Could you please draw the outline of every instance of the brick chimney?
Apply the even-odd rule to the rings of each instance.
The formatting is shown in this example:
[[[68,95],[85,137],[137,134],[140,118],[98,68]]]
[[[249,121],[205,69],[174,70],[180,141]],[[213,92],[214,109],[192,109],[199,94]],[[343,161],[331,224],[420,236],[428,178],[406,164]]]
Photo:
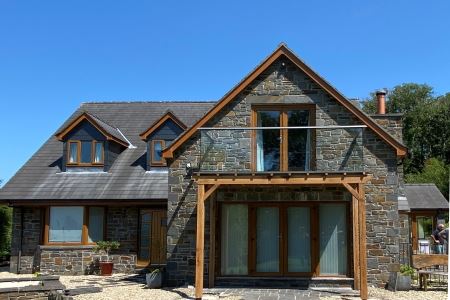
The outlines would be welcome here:
[[[377,103],[377,114],[382,114],[383,116],[386,112],[386,108],[385,110],[386,104],[386,90],[383,89],[381,90],[376,91]]]

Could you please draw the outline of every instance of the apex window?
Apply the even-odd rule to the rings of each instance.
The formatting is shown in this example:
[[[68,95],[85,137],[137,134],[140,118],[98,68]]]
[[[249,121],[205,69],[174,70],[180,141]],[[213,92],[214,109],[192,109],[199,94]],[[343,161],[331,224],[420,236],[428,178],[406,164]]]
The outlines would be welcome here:
[[[91,140],[87,141],[75,141],[71,140],[73,141],[68,141],[68,157],[67,161],[69,165],[102,165],[104,162],[104,143],[100,141]]]
[[[271,106],[261,107],[255,107],[253,114],[254,121],[255,126],[261,128],[257,130],[255,135],[254,160],[257,171],[307,171],[312,169],[313,143],[313,129],[303,128],[294,128],[296,127],[313,126],[315,121],[314,114],[314,107],[310,105],[292,106],[286,105],[286,107],[275,107]],[[295,127],[291,129],[288,127]]]

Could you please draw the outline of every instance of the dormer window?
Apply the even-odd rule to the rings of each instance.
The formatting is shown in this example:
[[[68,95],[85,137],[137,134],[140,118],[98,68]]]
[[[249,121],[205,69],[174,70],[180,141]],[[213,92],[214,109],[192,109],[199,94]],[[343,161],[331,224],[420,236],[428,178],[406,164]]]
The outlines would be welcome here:
[[[151,165],[154,166],[165,166],[166,164],[165,160],[162,156],[162,150],[164,149],[165,145],[165,141],[163,140],[152,140],[151,145]]]
[[[92,140],[88,141],[70,140],[68,143],[68,160],[67,158],[68,165],[103,165],[104,161],[104,143],[101,141]]]

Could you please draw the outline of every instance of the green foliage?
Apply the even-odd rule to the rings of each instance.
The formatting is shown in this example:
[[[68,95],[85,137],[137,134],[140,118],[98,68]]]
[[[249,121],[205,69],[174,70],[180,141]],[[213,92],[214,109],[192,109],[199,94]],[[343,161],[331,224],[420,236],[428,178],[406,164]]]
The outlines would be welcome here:
[[[408,149],[408,155],[404,161],[404,171],[409,182],[426,183],[435,183],[443,194],[448,198],[448,174],[445,179],[442,170],[447,169],[447,175],[450,164],[450,92],[443,96],[433,97],[433,88],[426,84],[406,83],[395,87],[387,94],[386,107],[388,113],[403,113],[403,140]],[[376,98],[375,94],[371,94],[369,98],[362,103],[364,111],[368,113],[376,113]],[[426,162],[435,157],[445,165],[438,165],[434,160],[425,172]],[[438,175],[438,177],[431,176],[433,174]]]
[[[109,254],[111,250],[115,250],[119,248],[120,247],[120,243],[117,241],[98,241],[94,247],[93,250],[95,253],[102,253],[106,254],[107,258],[107,261],[109,261]]]
[[[405,276],[413,276],[415,273],[415,269],[408,265],[401,265],[400,268],[400,273]]]
[[[425,165],[422,171],[418,173],[408,174],[404,177],[407,183],[433,183],[437,186],[444,196],[448,196],[449,188],[449,166],[442,161],[436,158],[431,158],[425,162]]]
[[[0,257],[4,256],[8,256],[10,253],[11,242],[12,230],[12,208],[5,206],[0,206]]]

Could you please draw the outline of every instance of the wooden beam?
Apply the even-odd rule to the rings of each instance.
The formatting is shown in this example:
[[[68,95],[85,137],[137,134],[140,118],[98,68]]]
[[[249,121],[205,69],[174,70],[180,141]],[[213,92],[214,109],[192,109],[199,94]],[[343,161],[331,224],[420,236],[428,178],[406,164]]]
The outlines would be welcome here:
[[[356,290],[360,290],[360,272],[359,255],[360,251],[359,246],[359,227],[360,227],[359,223],[358,212],[359,200],[354,195],[352,198],[352,215],[353,223],[352,221],[353,235],[353,264],[354,270],[353,274],[354,278],[354,289]]]
[[[204,258],[204,233],[205,213],[204,200],[205,188],[203,184],[199,184],[197,188],[198,189],[197,206],[197,219],[196,242],[196,258],[195,293],[195,299],[202,299],[203,289],[203,280]]]
[[[354,175],[340,176],[329,175],[317,176],[311,176],[313,175],[298,177],[272,177],[266,176],[262,177],[252,176],[220,176],[206,175],[195,178],[198,184],[213,185],[219,184],[228,185],[303,185],[335,185],[339,186],[344,183],[351,184],[357,184],[366,182],[369,177],[367,176]]]
[[[218,187],[220,187],[220,184],[215,184],[207,190],[206,191],[204,195],[204,200],[207,200],[215,190],[217,190]]]
[[[358,199],[359,199],[360,196],[358,192],[349,184],[345,182],[342,182],[342,184],[353,196],[354,197]]]
[[[360,231],[359,235],[360,237],[359,251],[360,255],[360,262],[359,260],[360,268],[360,293],[361,299],[365,300],[368,299],[367,274],[367,261],[366,240],[367,242],[366,233],[366,211],[364,195],[364,184],[358,184],[359,201],[358,202],[359,225]]]
[[[214,198],[209,201],[210,207],[210,228],[209,251],[209,257],[208,280],[208,286],[209,288],[213,288],[215,283],[215,241],[216,219],[216,199]]]

